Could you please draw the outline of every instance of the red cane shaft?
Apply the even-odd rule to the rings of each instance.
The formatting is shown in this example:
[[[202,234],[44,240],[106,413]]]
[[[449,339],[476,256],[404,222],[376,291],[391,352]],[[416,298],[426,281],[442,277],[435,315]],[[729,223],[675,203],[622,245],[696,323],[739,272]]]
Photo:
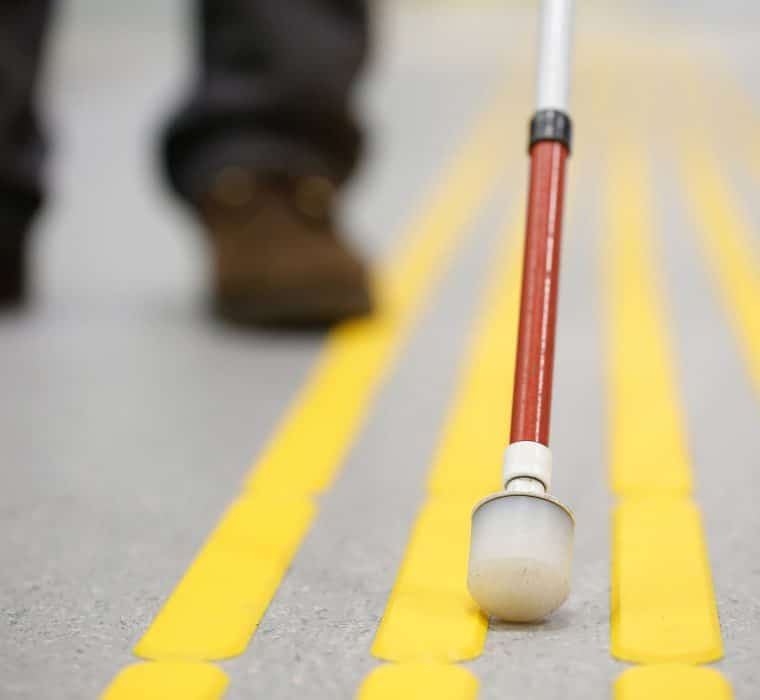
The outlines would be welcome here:
[[[532,146],[519,328],[514,387],[510,442],[532,441],[547,445],[549,440],[559,268],[565,168],[568,150],[564,144],[554,141],[539,141]]]

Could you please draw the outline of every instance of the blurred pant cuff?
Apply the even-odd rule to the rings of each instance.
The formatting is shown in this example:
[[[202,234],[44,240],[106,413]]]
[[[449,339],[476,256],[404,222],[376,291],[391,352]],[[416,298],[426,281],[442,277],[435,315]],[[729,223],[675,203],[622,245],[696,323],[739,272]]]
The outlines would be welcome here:
[[[190,203],[196,202],[210,191],[219,172],[230,166],[237,166],[257,172],[274,173],[296,176],[309,176],[316,175],[328,178],[337,184],[342,184],[348,177],[351,165],[335,163],[300,145],[284,142],[253,143],[249,140],[226,139],[194,149],[193,153],[168,164],[169,179],[176,192]]]
[[[25,293],[26,281],[26,262],[27,254],[24,236],[6,235],[10,232],[0,230],[0,309],[16,304],[21,301]]]

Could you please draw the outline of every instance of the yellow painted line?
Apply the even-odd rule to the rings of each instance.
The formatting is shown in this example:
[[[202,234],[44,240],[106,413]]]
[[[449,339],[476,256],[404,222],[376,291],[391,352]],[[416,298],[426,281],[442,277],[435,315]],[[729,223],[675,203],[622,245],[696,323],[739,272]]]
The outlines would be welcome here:
[[[445,664],[400,664],[380,666],[369,674],[358,695],[356,700],[399,700],[403,698],[446,700],[476,700],[479,685],[476,677],[464,668]]]
[[[136,648],[134,653],[162,661],[206,661],[241,654],[266,609],[315,515],[311,498],[329,486],[366,417],[373,396],[391,370],[395,358],[451,259],[470,229],[469,222],[494,185],[507,157],[513,133],[511,102],[502,95],[482,119],[458,155],[447,167],[445,179],[433,190],[397,252],[385,263],[378,280],[379,311],[372,318],[343,324],[330,334],[309,380],[294,401],[291,410],[247,478],[245,494],[229,510]]]
[[[228,678],[222,670],[212,664],[194,663],[140,663],[128,666],[119,673],[102,696],[100,700],[215,700],[222,698],[228,685]]]
[[[476,499],[500,488],[501,457],[508,429],[520,283],[520,227],[511,225],[504,249],[496,258],[492,279],[485,293],[470,348],[428,480],[428,499],[418,514],[403,561],[371,651],[378,658],[401,663],[375,670],[365,681],[359,692],[359,699],[438,697],[434,686],[428,686],[436,668],[446,669],[445,664],[474,658],[482,652],[489,621],[469,595],[466,585],[471,510]],[[477,687],[475,678],[462,691],[451,688],[449,698],[473,698]],[[429,668],[419,662],[439,662]],[[464,679],[465,669],[455,670]]]
[[[614,700],[732,700],[733,694],[730,685],[720,673],[713,669],[682,665],[653,665],[632,668],[622,673],[617,679],[614,686]]]
[[[646,663],[676,661],[699,663],[721,658],[722,644],[707,552],[698,511],[687,497],[691,487],[690,465],[666,332],[654,268],[652,205],[647,168],[640,152],[622,146],[611,155],[608,181],[608,271],[611,423],[610,427],[612,488],[623,498],[613,517],[611,619],[611,653],[619,659]]]
[[[721,165],[707,147],[704,139],[694,137],[682,148],[680,173],[684,183],[688,202],[693,213],[705,259],[712,273],[752,378],[756,392],[760,393],[760,315],[758,304],[760,297],[760,251],[744,207],[721,174]]]

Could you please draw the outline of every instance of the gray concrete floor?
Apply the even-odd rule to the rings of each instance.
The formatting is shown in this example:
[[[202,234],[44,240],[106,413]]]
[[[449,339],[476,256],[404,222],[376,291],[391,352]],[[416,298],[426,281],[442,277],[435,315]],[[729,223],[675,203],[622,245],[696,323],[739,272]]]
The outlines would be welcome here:
[[[193,221],[169,200],[154,167],[153,136],[187,75],[184,2],[130,3],[108,11],[95,0],[67,4],[50,64],[48,111],[56,143],[51,175],[54,196],[38,228],[35,246],[37,299],[27,314],[0,317],[0,474],[0,697],[93,699],[131,658],[131,650],[191,561],[308,372],[323,339],[315,335],[235,332],[209,322],[203,310],[204,252]],[[349,698],[375,662],[368,652],[423,494],[424,478],[468,335],[484,271],[508,208],[523,192],[507,185],[522,178],[522,158],[477,219],[470,239],[422,318],[351,453],[246,654],[223,664],[232,681],[228,698]],[[580,123],[562,286],[553,443],[558,456],[557,492],[576,510],[578,533],[574,592],[566,608],[542,627],[493,627],[483,655],[469,666],[482,682],[481,698],[604,698],[622,666],[609,657],[609,547],[598,277],[599,217],[603,154]],[[757,696],[760,651],[760,518],[755,503],[758,467],[756,439],[760,405],[696,248],[672,163],[658,160],[657,201],[679,374],[721,615],[727,657],[719,664],[741,699]],[[364,249],[377,257],[392,244],[448,156],[495,89],[529,64],[524,33],[532,28],[529,6],[388,4],[378,21],[381,51],[365,86],[362,105],[373,128],[371,155],[349,194],[346,216]],[[720,3],[725,12],[670,1],[629,20],[618,5],[595,1],[581,18],[579,43],[596,41],[607,24],[623,31],[629,22],[678,37],[681,22],[697,47],[719,48],[753,99],[757,99],[757,48],[747,27],[760,18],[741,3]],[[746,170],[738,164],[731,172],[741,192],[753,192]],[[515,112],[529,114],[530,93],[515,94]],[[760,223],[757,198],[747,202]]]

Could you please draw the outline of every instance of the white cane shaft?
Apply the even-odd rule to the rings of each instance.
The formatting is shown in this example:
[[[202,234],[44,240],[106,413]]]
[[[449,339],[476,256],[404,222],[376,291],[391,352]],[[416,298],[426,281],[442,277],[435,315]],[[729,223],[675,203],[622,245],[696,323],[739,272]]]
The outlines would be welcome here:
[[[570,84],[574,0],[542,0],[539,21],[539,46],[536,99],[537,99],[536,110],[556,109],[568,113],[569,92]]]

